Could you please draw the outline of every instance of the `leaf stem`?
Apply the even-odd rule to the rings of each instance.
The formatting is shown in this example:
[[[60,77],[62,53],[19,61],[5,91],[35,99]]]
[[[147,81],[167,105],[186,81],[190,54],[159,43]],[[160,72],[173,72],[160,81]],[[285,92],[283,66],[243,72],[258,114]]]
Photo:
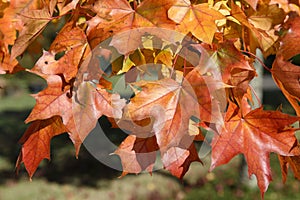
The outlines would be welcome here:
[[[48,18],[44,17],[46,18],[40,17],[33,17],[25,15],[21,13],[17,13],[17,15],[19,15],[25,18],[35,20],[48,20],[50,21],[54,19],[58,19],[62,17],[71,13],[72,12],[68,12],[62,15],[54,16],[53,17],[51,16]]]
[[[249,84],[249,86],[255,97],[259,105],[259,107],[262,107],[262,103],[257,94],[253,87]]]
[[[240,51],[247,54],[248,54],[256,59],[264,68],[266,70],[271,73],[271,70],[264,64],[262,60],[252,53],[247,51],[241,50]]]
[[[177,53],[174,59],[174,61],[172,67],[172,72],[170,73],[170,77],[171,79],[175,70],[175,65],[177,61],[179,55]]]

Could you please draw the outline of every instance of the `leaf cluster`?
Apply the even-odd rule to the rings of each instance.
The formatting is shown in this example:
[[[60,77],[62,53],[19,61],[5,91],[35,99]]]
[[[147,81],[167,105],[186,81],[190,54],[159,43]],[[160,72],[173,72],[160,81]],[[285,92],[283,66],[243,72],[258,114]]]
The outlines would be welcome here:
[[[0,2],[0,74],[13,73],[24,70],[42,77],[47,81],[47,88],[33,95],[37,102],[26,121],[31,124],[21,139],[22,148],[17,165],[24,164],[31,178],[42,159],[50,159],[50,141],[54,136],[67,132],[75,147],[77,156],[82,142],[96,125],[98,119],[103,115],[111,119],[113,126],[129,131],[130,135],[123,141],[114,153],[121,158],[124,176],[128,173],[139,173],[144,170],[152,172],[158,153],[165,169],[178,178],[182,178],[193,161],[200,162],[194,141],[205,141],[205,136],[201,130],[205,129],[214,132],[211,157],[211,170],[220,165],[228,163],[236,154],[244,154],[249,168],[248,173],[256,175],[262,196],[266,191],[271,180],[271,173],[269,155],[272,151],[278,154],[284,181],[290,164],[296,178],[300,179],[300,149],[292,123],[299,121],[300,111],[300,87],[299,83],[300,69],[290,61],[300,53],[300,14],[299,2],[288,0],[216,0],[212,1],[168,0],[163,1],[145,0],[13,0]],[[290,116],[279,111],[268,111],[251,106],[252,99],[250,83],[257,75],[254,66],[256,49],[260,49],[265,57],[274,54],[276,58],[270,72],[275,82],[294,108],[298,116]],[[42,50],[41,46],[32,47],[45,28],[61,21],[63,25],[48,49],[44,51],[31,70],[18,63],[24,53],[34,54],[37,49]],[[122,78],[131,95],[126,95],[116,89],[114,80]]]

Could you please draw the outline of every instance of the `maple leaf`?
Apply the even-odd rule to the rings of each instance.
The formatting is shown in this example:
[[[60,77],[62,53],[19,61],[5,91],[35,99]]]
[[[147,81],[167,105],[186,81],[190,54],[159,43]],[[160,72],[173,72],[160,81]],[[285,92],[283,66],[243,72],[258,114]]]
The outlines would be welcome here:
[[[281,40],[279,51],[276,53],[283,56],[284,60],[289,60],[294,56],[298,54],[300,54],[300,48],[297,44],[300,40],[299,41],[300,35],[300,27],[299,23],[300,17],[291,15],[289,18],[289,20],[284,24],[285,30],[284,29],[285,33],[280,39],[280,42]]]
[[[275,25],[280,24],[284,21],[285,17],[285,15],[284,10],[278,7],[278,5],[259,4],[257,11],[252,14],[249,16],[248,17],[248,21],[255,27],[259,29],[267,31],[274,27]]]
[[[195,147],[194,143],[192,143],[190,147],[186,148],[187,147],[182,148],[178,147],[173,147],[171,148],[163,155],[162,160],[166,169],[171,172],[172,175],[177,177],[178,178],[182,179],[188,170],[191,163],[194,162],[198,162],[202,163],[202,162],[198,156],[198,153]]]
[[[39,120],[32,122],[20,140],[22,147],[20,156],[20,160],[18,161],[17,166],[23,162],[28,173],[31,179],[39,164],[42,160],[46,158],[46,159],[50,160],[50,142],[53,137],[68,131],[63,124],[61,119],[58,115],[48,119],[43,120]]]
[[[14,44],[11,51],[11,58],[15,58],[23,53],[31,42],[39,35],[46,26],[52,19],[52,15],[53,11],[49,6],[45,5],[43,9],[36,10],[24,9],[21,14],[20,12],[19,14],[21,17],[22,21],[26,26],[21,30],[20,34]]]
[[[20,22],[15,15],[16,15],[16,9],[12,7],[14,6],[11,3],[9,6],[4,9],[3,15],[0,19],[0,22],[1,42],[6,50],[8,50],[8,45],[13,45],[16,39],[16,36],[17,30],[21,30],[22,26]]]
[[[257,47],[259,47],[263,52],[265,56],[271,53],[276,53],[276,50],[274,49],[274,45],[278,37],[274,34],[274,30],[270,29],[276,24],[281,22],[284,18],[282,10],[275,5],[270,6],[261,6],[258,11],[251,16],[248,17],[239,6],[232,2],[231,5],[231,10],[230,12],[232,17],[239,21],[242,25],[246,27],[249,33],[249,35],[246,39],[243,35],[242,37],[244,41],[245,39],[247,46],[245,47],[249,48],[252,53],[255,53]],[[269,14],[264,14],[267,12]]]
[[[74,28],[73,23],[70,22],[65,25],[59,33],[51,45],[48,51],[43,50],[43,55],[39,59],[31,70],[31,71],[39,74],[52,75],[58,75],[63,74],[66,82],[68,82],[76,76],[79,67],[82,62],[87,56],[90,51],[89,47],[87,43],[87,39],[82,29],[76,26]],[[55,56],[59,53],[65,53],[62,57],[57,60]]]
[[[203,66],[206,62],[209,67],[213,61],[214,68],[211,73],[215,74],[220,72],[224,83],[235,87],[229,88],[233,93],[233,95],[236,100],[241,101],[242,98],[247,91],[249,87],[249,82],[254,78],[256,74],[255,70],[249,63],[245,56],[234,46],[233,42],[229,41],[225,41],[220,43],[213,49],[209,46],[205,44],[197,45],[193,45],[198,51],[202,52],[203,61],[201,61],[199,65]]]
[[[125,105],[125,99],[120,99],[120,94],[113,94],[109,93],[100,85],[96,85],[89,81],[83,81],[79,86],[75,92],[73,100],[72,110],[75,124],[76,128],[79,132],[79,134],[74,134],[70,137],[77,143],[81,143],[90,132],[95,127],[97,123],[99,118],[103,115],[117,119],[120,119],[122,116],[122,110]]]
[[[160,1],[148,0],[144,1],[133,9],[131,7],[129,3],[125,0],[116,0],[110,1],[100,0],[95,3],[93,10],[98,14],[87,23],[91,24],[88,31],[88,36],[94,40],[100,42],[112,35],[111,32],[115,33],[113,39],[110,44],[111,45],[118,49],[119,52],[124,55],[131,51],[136,50],[141,43],[141,36],[147,31],[143,29],[148,27],[174,28],[175,23],[167,17],[167,11],[173,4],[173,0]],[[162,33],[160,34],[166,37],[166,33]],[[120,32],[122,32],[118,35],[115,34]]]
[[[269,153],[275,152],[281,155],[288,156],[299,154],[299,148],[294,148],[297,143],[297,140],[294,133],[294,129],[286,127],[300,119],[297,117],[293,117],[278,111],[265,111],[261,108],[250,111],[247,115],[242,115],[235,104],[230,103],[229,110],[226,114],[226,120],[225,124],[221,129],[219,135],[215,135],[212,142],[212,161],[210,170],[211,170],[220,165],[228,163],[234,156],[241,153],[245,156],[248,166],[248,172],[250,177],[254,173],[257,178],[259,187],[261,191],[262,197],[267,189],[270,181],[272,180],[270,166]]]
[[[191,88],[187,88],[187,92],[184,92],[180,84],[171,79],[167,79],[157,80],[159,81],[141,81],[134,84],[135,86],[139,87],[143,90],[139,92],[133,97],[127,107],[129,115],[132,120],[141,120],[153,116],[156,122],[154,122],[153,128],[157,138],[157,142],[161,149],[167,149],[173,146],[177,146],[187,129],[188,121],[192,115],[197,115],[194,109],[184,109],[186,103],[185,99],[189,99],[189,106],[195,109],[198,105],[195,97],[188,93]]]
[[[155,136],[148,137],[144,138],[138,138],[137,136],[133,135],[129,135],[120,145],[116,151],[114,153],[120,156],[122,162],[123,170],[122,176],[124,176],[128,173],[134,173],[138,174],[139,173],[143,170],[147,170],[150,174],[152,171],[155,163],[156,157],[156,153],[159,149],[158,145],[157,145]]]
[[[16,59],[10,59],[11,56],[9,52],[9,45],[13,45],[17,37],[17,31],[21,30],[23,27],[20,20],[16,17],[16,12],[22,8],[21,4],[23,4],[23,2],[19,2],[19,8],[16,8],[16,2],[13,0],[9,3],[4,4],[2,1],[0,5],[1,5],[0,32],[0,74],[11,73],[15,73],[19,71],[24,70],[23,69],[18,63]]]
[[[39,73],[47,75],[58,75],[63,74],[66,82],[68,82],[77,75],[78,67],[82,59],[82,57],[85,52],[87,45],[83,45],[85,46],[80,46],[72,49],[72,50],[67,52],[63,57],[58,60],[55,60],[55,54],[51,52],[45,51],[43,51],[43,55],[42,56],[36,63],[35,67],[31,69],[32,72]]]
[[[64,25],[64,27],[63,27],[55,38],[55,39],[51,44],[49,51],[57,53],[65,51],[70,51],[70,50],[79,46],[83,46],[86,45],[87,41],[87,38],[83,29],[77,26],[74,26],[74,24],[71,20],[70,22]]]
[[[170,169],[177,177],[182,177],[178,170],[184,174],[187,170],[179,168],[189,156],[190,161],[196,161],[194,154],[188,150],[193,141],[193,136],[186,137],[188,134],[190,117],[195,116],[204,121],[220,121],[218,114],[213,109],[209,87],[205,81],[205,77],[200,74],[199,69],[195,69],[186,76],[186,80],[184,80],[180,83],[168,78],[156,81],[141,81],[133,84],[135,86],[141,88],[131,100],[127,107],[128,116],[133,120],[141,120],[152,116],[154,119],[153,126],[153,130],[157,139],[157,144],[159,145],[165,167]],[[168,159],[170,154],[178,154],[174,162],[169,162]],[[173,165],[179,169],[175,169],[169,164]]]
[[[58,0],[57,5],[59,12],[60,15],[63,15],[70,11],[70,10],[75,9],[79,1],[80,0],[73,0],[70,2],[66,1],[68,0],[62,0],[64,1],[59,1]]]
[[[294,174],[294,177],[300,180],[300,167],[299,169],[300,163],[300,156],[284,156],[278,155],[278,158],[280,163],[282,175],[282,176],[283,181],[285,184],[287,176],[288,172],[288,166],[290,166]]]
[[[46,119],[57,115],[62,117],[63,123],[69,131],[71,138],[75,144],[76,152],[78,154],[81,143],[90,132],[96,125],[97,121],[103,114],[107,116],[120,118],[122,115],[122,109],[125,103],[125,100],[120,99],[120,96],[116,94],[110,94],[104,89],[97,85],[94,87],[90,81],[79,83],[76,91],[73,91],[70,84],[63,83],[61,77],[57,75],[46,75],[35,72],[37,74],[41,76],[47,80],[48,87],[34,96],[36,100],[36,104],[30,114],[25,121],[27,123],[36,120]]]
[[[141,171],[146,169],[151,174],[156,158],[156,151],[160,150],[156,140],[155,134],[153,130],[153,120],[149,118],[139,121],[132,121],[126,118],[129,116],[126,117],[117,122],[113,121],[114,126],[130,132],[130,136],[125,139],[116,151],[115,153],[120,156],[122,162],[123,170],[122,177],[128,173],[140,173]],[[194,130],[189,130],[186,136],[181,139],[179,146],[169,148],[166,152],[162,152],[162,161],[164,165],[165,169],[169,170],[173,175],[181,179],[182,179],[185,174],[188,170],[191,163],[196,161],[202,163],[198,156],[198,154],[192,140],[195,133],[199,135],[199,132]],[[195,131],[192,133],[190,132]]]
[[[300,90],[299,79],[300,71],[299,66],[292,64],[289,60],[294,56],[300,54],[300,49],[298,45],[294,45],[300,41],[299,39],[300,35],[299,36],[300,28],[299,23],[300,17],[296,16],[296,17],[291,16],[291,17],[285,25],[287,26],[287,32],[281,39],[280,47],[272,66],[271,73],[272,71],[272,76],[278,86],[292,105],[296,111],[298,116],[300,115],[300,108],[299,104],[300,98]]]
[[[297,113],[298,117],[300,114],[300,107],[298,102],[300,101],[300,89],[299,80],[300,70],[299,66],[294,65],[288,61],[283,61],[283,56],[279,55],[277,55],[277,56],[273,63],[271,71],[272,72],[272,76],[275,81],[275,82],[282,91],[294,108]]]
[[[177,0],[175,5],[172,6],[168,11],[168,17],[174,21],[174,22],[178,23],[177,30],[184,34],[191,32],[195,37],[204,42],[211,44],[215,33],[217,31],[217,27],[215,23],[216,20],[226,19],[221,13],[216,10],[212,8],[206,3],[194,5],[188,0]]]
[[[133,28],[142,27],[151,27],[156,26],[169,28],[174,27],[172,21],[168,19],[166,11],[172,6],[174,2],[173,0],[159,1],[150,0],[146,0],[142,2],[133,9],[131,7],[127,0],[114,0],[110,1],[100,0],[95,3],[93,9],[96,14],[97,12],[97,16],[107,21],[109,20],[109,24],[113,26],[113,30]],[[113,20],[113,22],[110,21]]]
[[[142,89],[131,100],[127,106],[128,116],[133,120],[141,120],[153,116],[155,120],[153,128],[156,135],[158,144],[162,150],[167,149],[170,147],[178,145],[188,129],[189,119],[192,116],[199,116],[199,110],[195,109],[199,107],[198,101],[192,88],[188,82],[184,81],[180,84],[173,80],[168,78],[156,81],[141,81],[133,84]],[[211,119],[211,117],[207,117],[205,118]],[[203,91],[206,89],[203,86]],[[203,97],[207,99],[207,96]]]
[[[11,74],[24,70],[24,68],[19,65],[16,59],[11,60],[10,57],[10,55],[3,52],[0,52],[0,61],[1,59],[0,66],[0,74],[7,74],[7,73]]]
[[[33,95],[36,100],[36,104],[30,114],[25,121],[27,123],[36,120],[41,120],[49,118],[56,115],[62,116],[64,123],[69,120],[71,114],[68,110],[72,110],[72,101],[70,97],[71,95],[70,85],[63,84],[61,77],[58,75],[45,75],[35,72],[35,74],[39,75],[45,79],[46,79],[48,85],[47,88],[38,93]]]

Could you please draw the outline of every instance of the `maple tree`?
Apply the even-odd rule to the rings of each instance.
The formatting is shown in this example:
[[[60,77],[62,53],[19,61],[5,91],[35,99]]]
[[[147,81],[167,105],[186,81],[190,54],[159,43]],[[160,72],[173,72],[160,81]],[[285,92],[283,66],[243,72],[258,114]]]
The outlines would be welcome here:
[[[300,68],[292,62],[294,57],[300,54],[300,2],[296,0],[216,0],[212,1],[184,0],[168,0],[164,1],[144,0],[16,0],[6,1],[2,0],[0,4],[0,74],[9,74],[25,71],[36,74],[47,81],[47,88],[34,95],[37,103],[26,120],[30,125],[21,140],[22,147],[17,165],[23,163],[31,178],[42,159],[50,159],[50,140],[55,136],[67,132],[75,146],[77,157],[82,142],[96,125],[98,120],[102,115],[108,117],[114,126],[131,132],[114,153],[121,158],[124,176],[128,173],[139,173],[144,170],[152,172],[156,159],[161,158],[164,168],[178,178],[182,178],[193,161],[202,162],[198,156],[194,141],[204,141],[205,136],[201,130],[206,129],[214,132],[211,157],[211,170],[220,165],[228,163],[236,154],[244,154],[249,168],[249,176],[253,174],[257,177],[262,196],[266,191],[272,178],[269,157],[271,152],[278,154],[284,181],[287,175],[287,168],[290,164],[296,178],[300,180],[300,151],[293,124],[300,119],[300,87],[299,82]],[[291,116],[283,113],[279,110],[271,111],[251,107],[253,89],[248,85],[257,75],[254,66],[256,48],[261,50],[265,58],[273,54],[277,56],[270,71],[274,80],[295,110],[297,116]],[[45,28],[60,21],[63,25],[48,49],[42,51],[42,46],[32,47]],[[24,53],[36,53],[37,48],[41,55],[32,69],[18,63]],[[126,96],[116,89],[115,77],[125,77],[125,86],[132,92]],[[160,157],[155,153],[160,151]]]

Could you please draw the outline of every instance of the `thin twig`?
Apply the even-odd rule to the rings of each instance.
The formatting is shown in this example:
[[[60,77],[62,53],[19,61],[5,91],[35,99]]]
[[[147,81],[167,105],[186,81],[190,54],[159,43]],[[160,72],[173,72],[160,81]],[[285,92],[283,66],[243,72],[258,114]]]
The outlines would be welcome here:
[[[256,92],[253,87],[249,84],[249,86],[255,97],[259,105],[259,107],[262,107],[262,105],[261,101],[258,96]]]
[[[240,49],[241,52],[246,53],[250,55],[256,59],[257,61],[258,59],[258,61],[264,68],[265,69],[269,72],[271,73],[271,70],[265,65],[261,59],[252,53],[247,51],[241,50]]]
[[[172,72],[170,74],[170,78],[172,78],[173,74],[175,71],[175,65],[177,61],[179,55],[177,53],[174,59],[174,61],[172,67]]]

